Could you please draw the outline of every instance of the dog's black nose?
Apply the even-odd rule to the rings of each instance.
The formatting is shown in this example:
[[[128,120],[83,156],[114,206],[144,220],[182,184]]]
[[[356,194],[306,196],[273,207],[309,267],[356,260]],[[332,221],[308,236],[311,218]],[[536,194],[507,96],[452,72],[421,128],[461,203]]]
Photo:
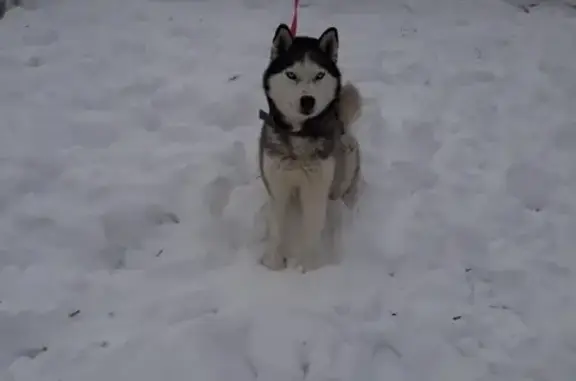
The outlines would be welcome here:
[[[302,96],[300,99],[300,108],[302,113],[306,115],[311,114],[314,108],[315,104],[315,98],[311,96]]]

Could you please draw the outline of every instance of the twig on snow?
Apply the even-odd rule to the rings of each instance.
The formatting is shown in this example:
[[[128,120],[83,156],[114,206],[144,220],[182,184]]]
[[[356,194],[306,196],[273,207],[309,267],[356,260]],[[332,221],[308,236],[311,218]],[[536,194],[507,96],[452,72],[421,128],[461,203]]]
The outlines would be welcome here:
[[[47,352],[48,348],[47,346],[43,346],[39,348],[33,348],[25,350],[22,354],[22,355],[31,359],[34,359],[42,353]]]
[[[73,318],[81,313],[81,310],[77,309],[79,310],[76,310],[68,314],[69,319],[70,318]]]
[[[530,9],[537,7],[540,4],[536,3],[531,3],[527,5],[519,5],[518,7],[523,11],[526,13],[530,13]]]

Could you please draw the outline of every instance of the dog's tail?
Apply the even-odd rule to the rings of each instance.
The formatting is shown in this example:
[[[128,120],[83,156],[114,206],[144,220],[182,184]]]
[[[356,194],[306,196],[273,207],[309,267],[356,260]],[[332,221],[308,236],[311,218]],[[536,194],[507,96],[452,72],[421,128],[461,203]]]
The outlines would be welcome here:
[[[339,110],[340,118],[343,123],[345,130],[349,131],[352,124],[360,117],[362,109],[362,98],[360,93],[358,89],[352,83],[348,82],[341,88],[340,99],[340,103]]]

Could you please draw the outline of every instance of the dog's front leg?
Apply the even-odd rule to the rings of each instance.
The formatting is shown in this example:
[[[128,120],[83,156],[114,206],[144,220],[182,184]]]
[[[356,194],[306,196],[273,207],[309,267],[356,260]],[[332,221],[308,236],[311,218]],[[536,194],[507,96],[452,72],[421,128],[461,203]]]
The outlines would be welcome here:
[[[263,265],[272,270],[280,270],[286,267],[287,263],[287,256],[285,244],[287,209],[292,189],[290,184],[286,180],[285,174],[282,170],[281,165],[273,158],[265,157],[264,158],[263,173],[269,186],[269,199],[267,223],[268,234],[265,252],[261,260]]]
[[[300,197],[302,209],[302,221],[301,228],[303,232],[303,247],[300,251],[298,259],[298,263],[302,268],[303,272],[314,270],[320,266],[322,238],[322,234],[326,224],[329,195],[334,174],[335,166],[335,160],[332,158],[320,161],[318,166],[312,169],[312,173],[308,173],[300,189]]]

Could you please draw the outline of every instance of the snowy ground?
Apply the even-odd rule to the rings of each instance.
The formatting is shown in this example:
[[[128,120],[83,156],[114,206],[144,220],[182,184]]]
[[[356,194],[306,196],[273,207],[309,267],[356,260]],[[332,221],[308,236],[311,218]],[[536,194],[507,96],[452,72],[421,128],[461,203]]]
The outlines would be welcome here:
[[[342,68],[346,78],[358,84],[367,101],[359,127],[368,189],[353,227],[346,234],[342,262],[307,274],[268,271],[256,263],[262,249],[255,217],[264,195],[256,169],[257,110],[265,105],[259,86],[275,25],[290,20],[290,1],[245,0],[235,1],[57,0],[33,10],[12,9],[0,23],[0,381],[298,381],[574,381],[576,365],[576,11],[547,5],[526,12],[499,0],[353,0],[313,0],[303,3],[299,31],[317,35],[332,23],[340,29]]]

